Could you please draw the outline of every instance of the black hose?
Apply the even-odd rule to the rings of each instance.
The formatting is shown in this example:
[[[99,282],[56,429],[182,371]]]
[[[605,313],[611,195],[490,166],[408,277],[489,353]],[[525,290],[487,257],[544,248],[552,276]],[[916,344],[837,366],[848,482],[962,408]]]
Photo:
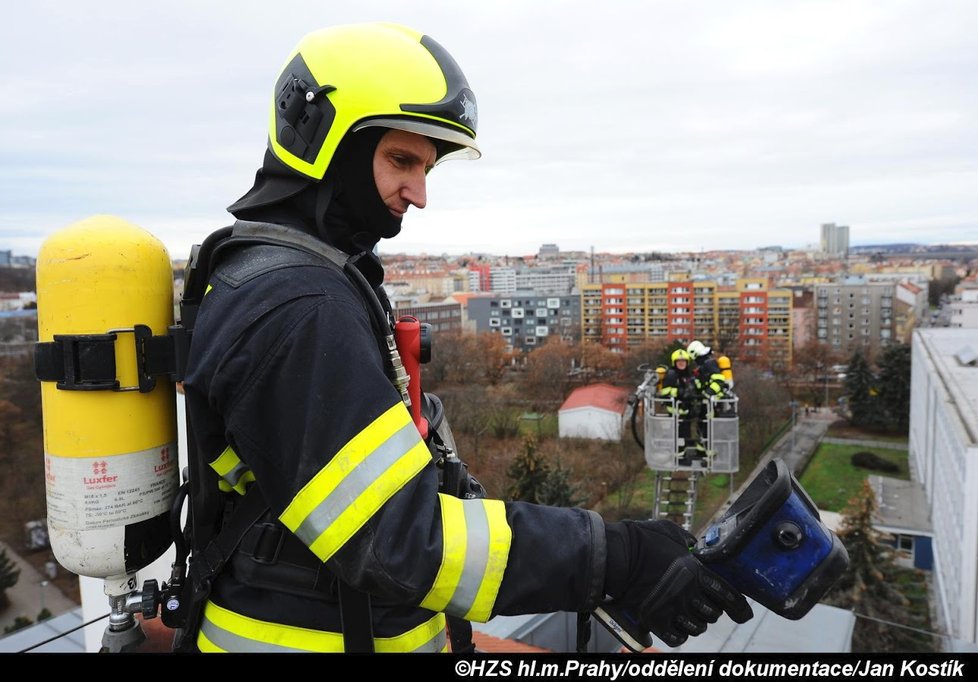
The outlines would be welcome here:
[[[635,399],[635,403],[632,410],[631,419],[631,428],[634,439],[641,449],[644,451],[644,441],[639,437],[636,425],[639,403],[642,399],[636,393]]]
[[[186,481],[180,486],[171,507],[169,519],[171,535],[172,535],[176,552],[175,563],[185,564],[189,551],[187,543],[181,524],[181,514],[184,502],[188,495],[190,482]]]

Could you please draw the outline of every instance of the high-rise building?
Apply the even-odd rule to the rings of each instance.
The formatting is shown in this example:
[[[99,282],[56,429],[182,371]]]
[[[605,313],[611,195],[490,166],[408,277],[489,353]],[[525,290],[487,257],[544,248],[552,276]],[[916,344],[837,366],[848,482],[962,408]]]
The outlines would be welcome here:
[[[721,287],[714,281],[675,280],[666,282],[589,284],[582,287],[581,302],[582,338],[618,351],[649,342],[665,344],[677,340],[685,343],[697,339],[715,347],[720,352],[769,365],[789,366],[791,361],[791,290],[771,289],[766,278],[746,278],[737,280],[735,287]]]
[[[924,487],[933,534],[933,579],[938,626],[932,629],[948,633],[953,638],[978,643],[978,494],[978,385],[978,370],[973,329],[917,329],[913,334],[910,404],[909,454],[913,476]]]
[[[832,223],[826,223],[821,225],[821,239],[820,246],[822,252],[833,256],[844,257],[848,255],[849,243],[849,227]]]
[[[873,355],[880,348],[895,341],[895,320],[894,311],[895,285],[891,283],[871,283],[862,278],[853,277],[839,283],[815,285],[816,313],[816,338],[847,358],[857,349]]]

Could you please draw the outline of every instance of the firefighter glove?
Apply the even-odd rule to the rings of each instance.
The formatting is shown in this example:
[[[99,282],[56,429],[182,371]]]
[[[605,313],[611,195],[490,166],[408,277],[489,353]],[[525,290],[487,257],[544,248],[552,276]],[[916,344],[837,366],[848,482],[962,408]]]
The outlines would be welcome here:
[[[606,524],[607,560],[605,590],[615,603],[628,610],[638,623],[656,635],[671,647],[679,646],[691,635],[703,634],[709,623],[715,623],[724,610],[736,623],[744,623],[754,615],[744,596],[697,560],[690,552],[695,543],[695,537],[671,521],[657,520],[653,521],[625,521]]]

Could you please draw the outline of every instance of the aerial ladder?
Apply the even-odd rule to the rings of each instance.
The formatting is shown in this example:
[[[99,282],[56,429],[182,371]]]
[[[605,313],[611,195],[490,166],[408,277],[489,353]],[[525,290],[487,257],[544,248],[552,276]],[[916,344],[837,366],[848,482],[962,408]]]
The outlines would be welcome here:
[[[666,518],[692,531],[699,479],[706,473],[736,473],[739,469],[739,424],[737,396],[729,392],[721,396],[712,396],[698,404],[698,413],[687,416],[695,425],[696,435],[688,439],[680,437],[680,422],[675,397],[660,397],[658,388],[666,368],[643,365],[638,368],[644,375],[631,400],[632,407],[631,424],[634,437],[644,452],[647,465],[655,474],[653,518]],[[702,436],[706,450],[697,450],[695,439],[701,437],[699,429],[706,429]]]

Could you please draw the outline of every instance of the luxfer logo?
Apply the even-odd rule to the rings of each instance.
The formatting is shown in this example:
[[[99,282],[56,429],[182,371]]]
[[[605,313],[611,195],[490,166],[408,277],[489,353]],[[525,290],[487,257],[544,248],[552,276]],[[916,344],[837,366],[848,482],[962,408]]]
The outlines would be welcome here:
[[[160,449],[160,464],[154,465],[154,473],[161,473],[170,469],[173,463],[170,456],[170,450],[169,446],[165,446]]]
[[[116,483],[118,476],[114,475],[108,475],[108,462],[104,461],[94,461],[92,464],[92,476],[83,476],[83,481],[85,485],[102,485],[110,483]]]

